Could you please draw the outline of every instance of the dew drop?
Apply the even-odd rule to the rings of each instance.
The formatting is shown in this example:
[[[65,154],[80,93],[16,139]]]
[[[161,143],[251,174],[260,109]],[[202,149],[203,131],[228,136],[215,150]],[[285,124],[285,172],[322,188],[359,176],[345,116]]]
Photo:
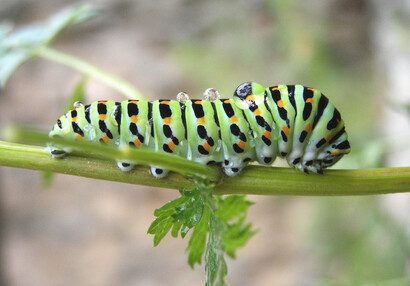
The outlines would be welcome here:
[[[213,88],[209,88],[204,92],[203,96],[204,95],[205,100],[213,102],[214,101],[219,99],[220,97],[220,93],[216,90]]]
[[[183,92],[179,92],[176,97],[176,100],[181,103],[184,103],[188,101],[189,99],[189,97],[187,93]]]
[[[75,108],[75,109],[83,107],[85,105],[83,103],[79,101],[75,101],[73,104],[73,108]]]

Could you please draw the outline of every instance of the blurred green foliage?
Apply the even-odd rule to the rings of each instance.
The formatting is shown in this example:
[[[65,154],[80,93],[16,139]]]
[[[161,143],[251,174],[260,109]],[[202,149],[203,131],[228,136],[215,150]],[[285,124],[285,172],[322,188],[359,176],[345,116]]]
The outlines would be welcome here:
[[[323,285],[373,285],[365,283],[373,283],[398,279],[408,276],[407,268],[410,256],[410,245],[408,239],[408,235],[403,227],[396,220],[389,216],[381,206],[377,197],[358,197],[356,198],[322,198],[317,200],[315,214],[312,219],[312,243],[313,249],[320,259],[321,276],[323,281],[333,281],[331,282],[323,282]],[[381,285],[400,285],[386,283]],[[338,284],[332,284],[336,280]]]

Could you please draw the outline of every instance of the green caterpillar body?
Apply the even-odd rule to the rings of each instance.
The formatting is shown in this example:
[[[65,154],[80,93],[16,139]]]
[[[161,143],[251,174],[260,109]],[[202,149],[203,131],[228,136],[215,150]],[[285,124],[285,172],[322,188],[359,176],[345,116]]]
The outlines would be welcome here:
[[[226,174],[230,176],[236,175],[252,160],[264,165],[271,165],[277,156],[286,158],[290,166],[305,172],[322,173],[323,168],[332,166],[345,154],[351,152],[344,123],[337,110],[321,92],[301,85],[282,85],[266,88],[256,83],[247,82],[237,88],[232,99],[198,100],[189,100],[182,102],[175,100],[156,100],[151,102],[143,100],[129,100],[121,102],[109,101],[100,101],[87,105],[74,108],[58,119],[49,135],[65,137],[75,140],[85,140],[120,146],[124,145],[170,153],[204,164],[221,164]],[[48,146],[49,152],[54,157],[59,158],[69,151],[55,146]],[[151,174],[158,178],[164,177],[169,172],[151,165]],[[118,167],[123,171],[130,171],[133,166],[125,162],[118,162]]]

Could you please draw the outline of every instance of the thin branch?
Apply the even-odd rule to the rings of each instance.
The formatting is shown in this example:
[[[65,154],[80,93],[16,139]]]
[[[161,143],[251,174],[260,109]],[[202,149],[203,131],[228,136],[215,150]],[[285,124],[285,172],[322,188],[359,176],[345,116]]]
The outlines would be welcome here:
[[[105,71],[80,59],[73,56],[56,50],[49,47],[42,47],[36,50],[36,56],[64,65],[82,73],[94,79],[99,81],[117,91],[125,96],[130,99],[146,99],[141,92],[136,89],[133,85],[128,82]]]
[[[373,195],[380,194],[410,192],[410,167],[400,168],[367,169],[359,170],[327,170],[324,175],[307,175],[288,168],[282,168],[255,166],[248,166],[243,173],[235,177],[223,177],[217,184],[215,188],[215,195],[236,194],[279,195],[318,196]],[[12,143],[0,142],[0,165],[5,166],[54,172],[105,180],[172,189],[191,188],[195,185],[179,174],[171,173],[166,179],[156,179],[149,174],[147,166],[140,166],[128,173],[121,172],[112,161],[94,158],[79,157],[71,155],[59,160],[51,158],[44,147],[30,146]]]

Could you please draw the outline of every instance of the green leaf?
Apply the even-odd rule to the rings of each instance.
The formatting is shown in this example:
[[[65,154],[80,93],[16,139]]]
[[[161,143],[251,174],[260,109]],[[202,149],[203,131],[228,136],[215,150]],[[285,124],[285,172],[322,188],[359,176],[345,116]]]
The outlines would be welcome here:
[[[77,84],[74,89],[68,102],[67,101],[66,107],[64,110],[64,112],[73,108],[75,102],[85,102],[85,88],[88,81],[88,79],[87,77],[83,77]]]
[[[166,204],[159,208],[154,211],[154,216],[158,216],[156,217],[167,215],[165,216],[169,216],[175,213],[175,208],[186,201],[188,199],[185,197],[181,196],[176,199],[170,201],[166,203]]]
[[[209,220],[210,224],[210,231],[208,243],[207,245],[205,258],[206,262],[205,268],[207,275],[206,286],[221,286],[225,285],[224,278],[227,274],[227,268],[226,263],[224,258],[225,248],[223,240],[223,236],[225,231],[225,223],[221,220],[211,211]]]
[[[217,216],[224,221],[227,222],[231,220],[246,214],[247,210],[253,203],[245,199],[245,195],[230,195],[232,196],[228,196],[223,199],[219,197],[218,200],[218,209],[216,212]]]
[[[0,53],[0,88],[4,88],[6,83],[10,77],[20,65],[27,61],[31,58],[31,54],[23,52],[15,51],[11,51],[7,53]]]
[[[410,104],[407,104],[405,107],[405,108],[407,112],[407,115],[410,119]]]
[[[181,236],[184,237],[191,228],[197,225],[200,221],[203,213],[204,207],[204,200],[202,194],[198,193],[189,198],[186,202],[181,204],[175,208],[176,212],[171,216],[178,222],[182,222]]]
[[[98,14],[97,10],[92,9],[90,5],[79,5],[67,8],[42,23],[34,23],[23,26],[20,28],[15,30],[14,33],[10,33],[2,39],[1,44],[11,49],[16,48],[33,48],[44,45],[48,45],[54,40],[56,36],[69,26],[82,22],[91,18]],[[7,35],[6,33],[2,33],[3,35]]]
[[[207,234],[209,230],[208,226],[209,216],[209,212],[207,208],[205,208],[201,219],[199,223],[195,227],[190,238],[186,251],[188,252],[188,264],[193,268],[195,263],[201,264],[202,257],[205,250]]]
[[[0,24],[0,87],[4,87],[8,79],[20,65],[36,56],[36,50],[43,46],[46,46],[52,42],[58,34],[62,32],[66,28],[72,25],[86,20],[96,15],[98,11],[91,9],[90,5],[80,5],[65,10],[56,15],[44,23],[37,23],[24,26],[11,33],[11,25],[5,24]]]
[[[148,233],[154,235],[154,247],[157,246],[169,231],[173,225],[174,221],[172,217],[168,216],[162,216],[157,218],[151,223],[151,224],[148,230]]]
[[[251,230],[251,224],[244,225],[246,214],[248,209],[253,203],[245,199],[245,195],[233,195],[223,198],[218,197],[218,203],[219,207],[217,211],[216,210],[216,215],[225,223],[226,229],[224,236],[224,242],[227,254],[234,259],[236,250],[240,247],[244,246],[248,241],[256,232],[256,231]]]
[[[217,197],[212,194],[213,186],[202,179],[196,179],[196,188],[192,190],[182,190],[179,198],[169,202],[154,212],[157,217],[152,223],[148,231],[149,234],[154,234],[154,245],[155,247],[170,230],[173,237],[177,237],[180,232],[183,239],[191,228],[193,230],[186,251],[188,254],[188,264],[193,268],[196,263],[201,264],[202,258],[205,252],[205,268],[207,277],[206,286],[220,286],[226,285],[224,279],[227,274],[227,268],[224,256],[227,254],[232,257],[235,257],[235,253],[238,248],[244,245],[256,232],[252,230],[251,224],[244,224],[247,210],[252,203],[246,200],[244,195],[234,195],[223,198]]]
[[[177,238],[182,225],[182,222],[174,222],[171,232],[171,236],[175,238]]]
[[[224,235],[224,242],[226,249],[227,254],[232,258],[235,258],[235,253],[237,249],[245,245],[253,235],[257,233],[257,231],[251,230],[252,224],[248,223],[248,224],[243,225],[245,218],[244,216],[235,223],[228,225],[228,228]]]
[[[160,242],[170,230],[172,226],[172,236],[176,237],[180,228],[182,223],[176,222],[172,215],[176,212],[175,208],[186,201],[185,197],[181,196],[174,200],[168,202],[160,208],[155,210],[154,214],[156,217],[151,224],[147,232],[154,235],[154,246],[157,246]]]
[[[56,173],[44,171],[42,173],[42,188],[46,190],[50,188],[54,180],[55,174]]]

